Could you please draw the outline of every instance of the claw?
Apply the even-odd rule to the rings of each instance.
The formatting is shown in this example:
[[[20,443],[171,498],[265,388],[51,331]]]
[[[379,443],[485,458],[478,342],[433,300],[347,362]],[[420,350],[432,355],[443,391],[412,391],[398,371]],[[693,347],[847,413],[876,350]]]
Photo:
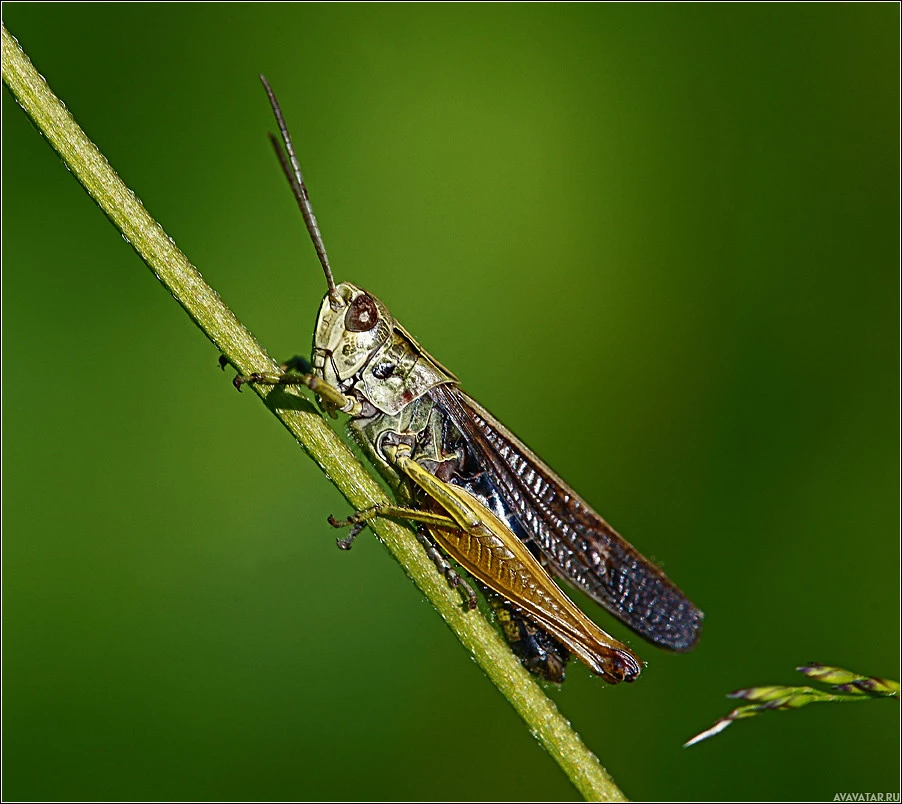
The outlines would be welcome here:
[[[352,526],[347,536],[336,540],[336,543],[340,550],[350,550],[354,541],[361,531],[366,527],[366,523],[357,523]],[[330,524],[336,527],[340,527],[340,524],[336,524],[331,515],[329,518]]]

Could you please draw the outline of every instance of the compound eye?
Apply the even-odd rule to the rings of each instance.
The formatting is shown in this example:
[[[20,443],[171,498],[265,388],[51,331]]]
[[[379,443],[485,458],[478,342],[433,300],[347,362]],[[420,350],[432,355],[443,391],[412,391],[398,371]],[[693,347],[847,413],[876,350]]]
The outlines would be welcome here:
[[[345,329],[354,332],[362,332],[371,330],[378,323],[378,313],[376,305],[372,298],[364,293],[356,297],[350,305],[345,317]]]

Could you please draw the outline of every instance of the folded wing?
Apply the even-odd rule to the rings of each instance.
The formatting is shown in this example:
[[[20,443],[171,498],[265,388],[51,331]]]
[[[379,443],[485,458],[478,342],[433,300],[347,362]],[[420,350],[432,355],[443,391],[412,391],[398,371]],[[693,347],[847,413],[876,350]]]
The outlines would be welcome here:
[[[660,646],[678,651],[691,650],[699,636],[703,614],[655,564],[643,556],[609,525],[534,453],[486,410],[456,386],[443,385],[429,391],[442,405],[462,433],[525,531],[543,553],[553,574],[580,588],[638,634]]]

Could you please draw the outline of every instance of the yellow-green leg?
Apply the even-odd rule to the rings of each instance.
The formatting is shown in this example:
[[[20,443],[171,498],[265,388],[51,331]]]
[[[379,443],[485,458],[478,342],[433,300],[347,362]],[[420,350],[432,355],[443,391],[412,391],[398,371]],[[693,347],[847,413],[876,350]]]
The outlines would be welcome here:
[[[402,518],[419,523],[416,533],[417,538],[439,571],[444,575],[449,586],[459,591],[467,609],[476,609],[478,599],[474,590],[451,565],[428,534],[428,527],[458,530],[458,524],[448,517],[421,510],[387,504],[380,504],[359,512],[344,520],[337,520],[330,515],[328,522],[334,527],[351,527],[350,531],[346,537],[337,539],[337,544],[340,549],[349,550],[356,538],[370,520],[380,517]]]
[[[324,408],[334,417],[334,411],[341,411],[353,415],[359,411],[361,405],[355,398],[344,395],[341,391],[312,373],[310,363],[304,357],[296,356],[280,365],[280,372],[260,372],[247,375],[238,375],[233,380],[233,384],[239,392],[244,384],[252,384],[278,386],[282,385],[305,386],[316,394],[324,404]],[[219,364],[224,368],[228,361],[222,356]]]

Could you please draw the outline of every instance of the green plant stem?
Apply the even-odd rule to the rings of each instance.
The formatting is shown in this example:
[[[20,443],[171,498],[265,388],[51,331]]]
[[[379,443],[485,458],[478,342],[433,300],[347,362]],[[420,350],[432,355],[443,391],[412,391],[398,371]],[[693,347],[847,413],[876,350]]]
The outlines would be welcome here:
[[[213,343],[242,374],[277,370],[274,362],[218,296],[119,177],[54,94],[4,25],[2,33],[2,73],[4,83],[86,190],[166,288]],[[463,611],[458,594],[450,589],[409,530],[389,521],[375,520],[372,528],[513,707],[587,800],[625,801],[621,791],[555,706],[523,668],[494,629],[480,614]],[[254,390],[357,511],[388,499],[381,488],[304,396],[290,391],[255,386]]]

